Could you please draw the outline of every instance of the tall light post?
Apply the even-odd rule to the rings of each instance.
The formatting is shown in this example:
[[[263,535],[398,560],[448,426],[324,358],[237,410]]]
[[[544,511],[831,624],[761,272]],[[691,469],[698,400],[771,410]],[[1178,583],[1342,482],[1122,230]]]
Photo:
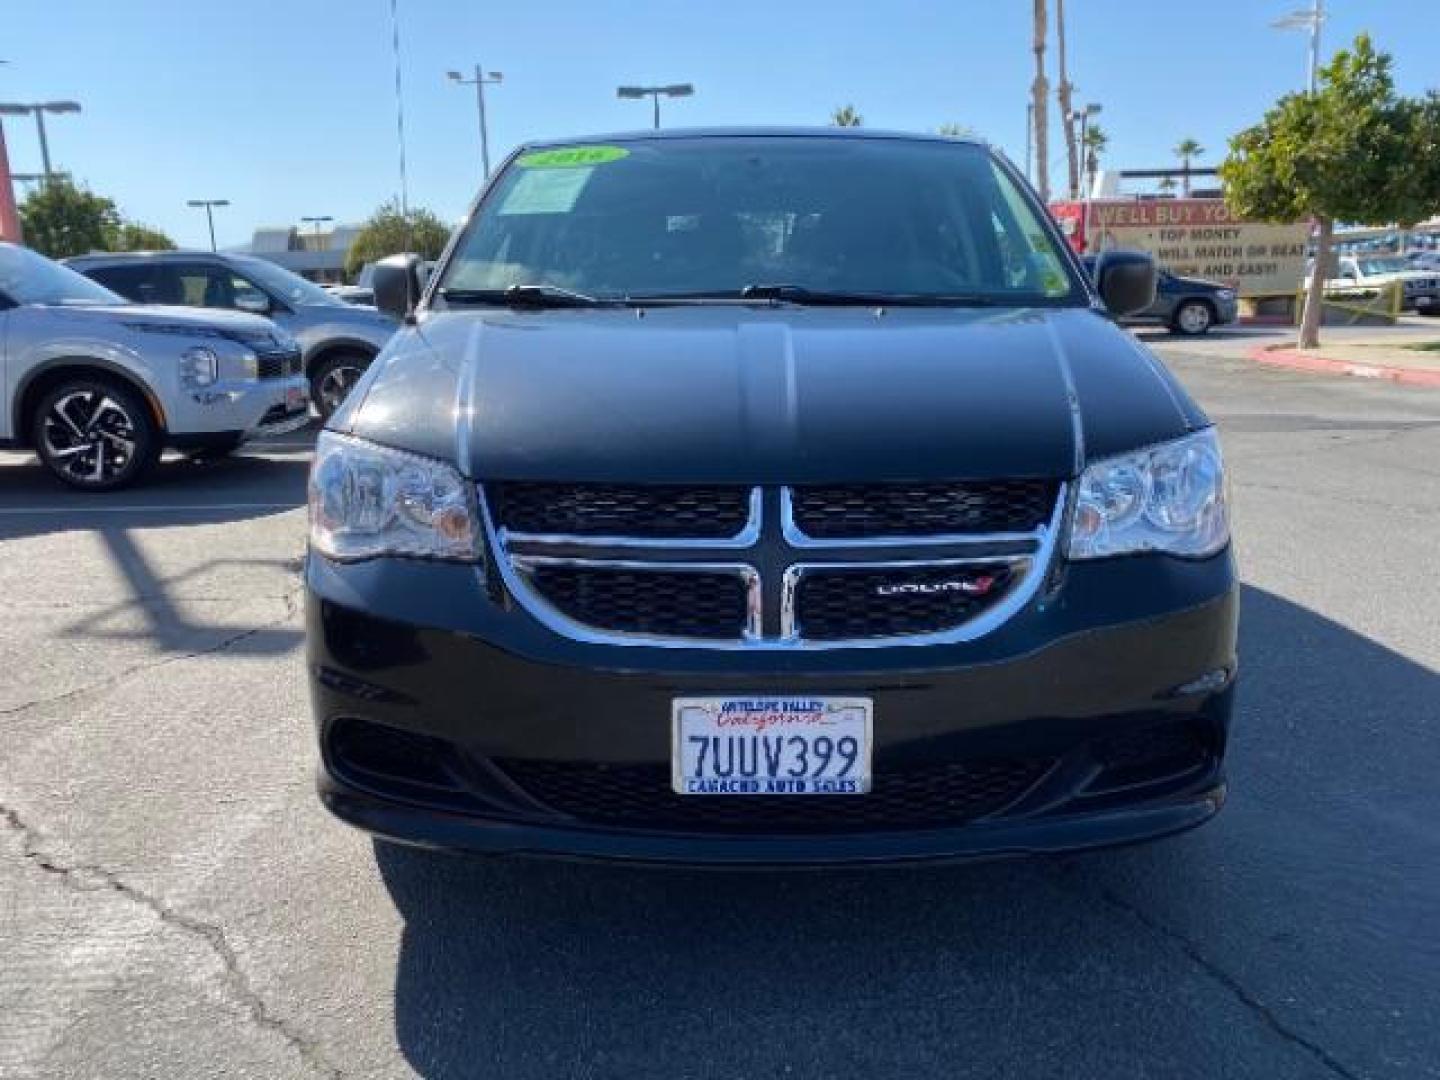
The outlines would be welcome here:
[[[483,175],[486,179],[490,174],[490,162],[488,148],[488,136],[484,88],[488,84],[500,84],[503,80],[503,73],[496,71],[484,72],[481,64],[475,63],[473,77],[467,79],[458,71],[447,71],[447,78],[459,85],[474,85],[476,90],[477,107],[479,123]]]
[[[45,121],[45,114],[62,114],[79,113],[82,107],[74,101],[51,101],[36,103],[0,103],[0,115],[22,115],[33,114],[35,118],[42,159],[42,170],[48,184],[53,171],[51,165]]]
[[[1270,24],[1272,28],[1288,30],[1307,30],[1310,35],[1310,44],[1308,62],[1308,92],[1313,95],[1317,91],[1320,59],[1320,49],[1321,29],[1326,18],[1324,0],[1313,0],[1310,10],[1296,10]]]
[[[203,207],[206,213],[212,252],[217,250],[213,220],[213,207],[226,207],[230,204],[226,199],[194,199],[186,201],[189,207]]]
[[[688,97],[694,94],[694,85],[686,83],[657,86],[617,86],[617,97],[624,99],[642,99],[647,96],[652,99],[653,109],[653,127],[657,130],[660,126],[659,98],[663,96],[670,97]]]
[[[314,229],[314,234],[317,239],[317,250],[318,248],[318,239],[321,234],[321,228],[322,224],[333,222],[333,217],[328,215],[321,216],[302,216],[300,220],[304,224],[313,225]]]

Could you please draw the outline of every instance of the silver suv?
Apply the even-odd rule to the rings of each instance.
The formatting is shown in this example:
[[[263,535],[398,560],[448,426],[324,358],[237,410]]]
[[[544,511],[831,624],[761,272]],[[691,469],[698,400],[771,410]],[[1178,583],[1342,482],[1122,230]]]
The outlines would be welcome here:
[[[56,477],[77,488],[108,491],[137,481],[169,446],[197,457],[222,456],[250,436],[294,430],[308,422],[307,385],[296,340],[257,315],[135,305],[91,280],[28,249],[0,241],[0,445],[34,449]]]
[[[238,310],[268,316],[300,341],[312,399],[322,418],[329,418],[398,326],[392,319],[374,309],[346,304],[300,276],[261,258],[227,253],[189,252],[163,252],[135,254],[95,254],[68,259],[66,264],[135,302]]]

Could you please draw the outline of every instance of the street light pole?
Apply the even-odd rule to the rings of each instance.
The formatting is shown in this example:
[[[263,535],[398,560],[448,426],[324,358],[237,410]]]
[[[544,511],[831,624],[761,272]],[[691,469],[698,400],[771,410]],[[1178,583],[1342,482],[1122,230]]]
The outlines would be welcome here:
[[[1089,118],[1100,113],[1103,108],[1097,103],[1088,103],[1083,109],[1075,111],[1067,119],[1072,126],[1078,120],[1080,124],[1080,147],[1082,171],[1087,181],[1082,190],[1082,213],[1081,232],[1084,248],[1087,252],[1090,247],[1089,227],[1090,221],[1090,205],[1094,181],[1094,156],[1086,141]]]
[[[318,248],[318,240],[321,234],[321,225],[334,221],[333,217],[328,215],[322,216],[302,216],[300,220],[305,224],[313,225],[314,229],[314,234],[317,240],[317,250]]]
[[[673,97],[686,97],[694,94],[694,85],[686,83],[657,86],[617,86],[617,97],[628,99],[637,99],[648,97],[652,98],[652,120],[653,128],[658,130],[660,126],[660,117],[659,100],[660,96]]]
[[[62,114],[77,113],[81,111],[80,105],[73,101],[52,101],[36,103],[14,103],[0,104],[0,115],[19,115],[32,114],[35,119],[42,160],[42,172],[47,187],[53,172],[49,151],[45,117],[46,113]]]
[[[1310,37],[1307,78],[1308,93],[1313,95],[1318,87],[1318,74],[1320,63],[1321,30],[1326,17],[1324,0],[1312,0],[1312,7],[1308,10],[1296,10],[1270,24],[1272,28],[1308,30]]]
[[[193,207],[203,207],[206,213],[212,252],[217,250],[213,219],[213,207],[224,207],[230,205],[227,199],[194,199],[187,201],[187,205]]]
[[[474,78],[464,78],[459,71],[448,71],[446,77],[460,85],[474,85],[476,90],[477,110],[480,135],[483,176],[487,179],[490,173],[490,161],[488,147],[488,132],[484,88],[486,84],[497,84],[503,82],[503,73],[496,71],[486,73],[478,62],[474,66]]]

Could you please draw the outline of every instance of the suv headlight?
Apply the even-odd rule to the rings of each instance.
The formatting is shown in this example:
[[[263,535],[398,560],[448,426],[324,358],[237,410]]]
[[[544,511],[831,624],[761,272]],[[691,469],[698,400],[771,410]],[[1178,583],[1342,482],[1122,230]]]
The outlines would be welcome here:
[[[217,354],[211,349],[205,346],[197,346],[187,349],[180,357],[180,372],[182,383],[190,387],[207,387],[217,381],[219,364]]]
[[[1161,445],[1096,462],[1082,473],[1073,512],[1068,550],[1070,559],[1090,559],[1152,551],[1192,557],[1205,557],[1220,551],[1230,539],[1223,457],[1213,428]]]
[[[475,561],[480,556],[478,513],[472,488],[451,465],[330,432],[320,433],[308,485],[310,546],[325,556],[343,560],[392,555]]]

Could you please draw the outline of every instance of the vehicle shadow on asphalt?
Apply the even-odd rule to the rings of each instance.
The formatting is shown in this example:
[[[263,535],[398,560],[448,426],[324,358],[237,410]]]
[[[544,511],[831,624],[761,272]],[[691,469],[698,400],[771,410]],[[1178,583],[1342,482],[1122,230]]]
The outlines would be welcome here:
[[[423,1076],[713,1075],[721,1064],[737,1075],[957,1075],[1084,1076],[1316,1075],[1317,1057],[1297,1040],[1276,1039],[1275,1026],[1291,1023],[1308,1038],[1353,1042],[1342,1057],[1376,1061],[1417,1038],[1414,1018],[1436,1014],[1440,993],[1412,945],[1438,889],[1433,824],[1440,806],[1428,768],[1440,719],[1440,675],[1275,594],[1247,587],[1243,596],[1241,684],[1230,764],[1232,803],[1214,824],[1169,842],[1065,859],[847,872],[662,871],[599,865],[481,859],[375,844],[378,868],[405,922],[397,964],[394,1010],[397,1040],[410,1065]],[[1387,752],[1365,758],[1376,717],[1383,717]],[[1403,1012],[1376,997],[1394,986],[1408,1005]],[[1333,1002],[1345,1001],[1344,1034],[1334,1031]],[[1376,807],[1369,816],[1353,795],[1361,784]],[[1417,851],[1413,831],[1423,828],[1431,852]],[[1387,933],[1357,940],[1356,923]],[[1383,881],[1383,896],[1352,883]],[[1440,1044],[1411,1051],[1435,1061]]]

